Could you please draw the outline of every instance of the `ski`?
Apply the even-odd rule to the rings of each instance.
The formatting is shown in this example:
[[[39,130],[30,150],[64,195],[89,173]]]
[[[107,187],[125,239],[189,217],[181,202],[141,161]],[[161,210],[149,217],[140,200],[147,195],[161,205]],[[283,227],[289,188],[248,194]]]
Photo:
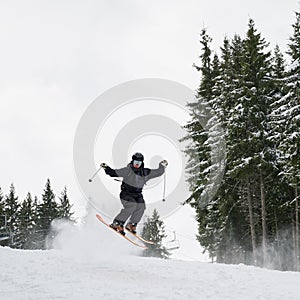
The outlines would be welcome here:
[[[135,234],[129,230],[125,228],[127,232],[131,233],[130,234],[138,239],[144,243],[152,245],[154,245],[154,242],[146,240],[140,236],[136,234]]]
[[[120,236],[127,240],[129,242],[136,246],[144,249],[149,249],[144,245],[142,245],[134,241],[125,235],[123,235],[119,232],[110,227],[108,223],[98,214],[96,214],[97,219],[103,224],[111,230],[118,234]]]

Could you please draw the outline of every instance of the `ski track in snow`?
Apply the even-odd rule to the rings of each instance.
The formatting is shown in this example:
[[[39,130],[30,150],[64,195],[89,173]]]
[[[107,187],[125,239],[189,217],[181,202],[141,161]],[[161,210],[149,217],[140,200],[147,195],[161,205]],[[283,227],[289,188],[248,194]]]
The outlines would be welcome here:
[[[88,227],[83,230],[64,228],[57,241],[55,250],[40,251],[18,250],[0,247],[0,299],[4,300],[85,299],[131,300],[150,299],[208,299],[212,300],[217,299],[245,300],[249,299],[270,300],[300,299],[300,273],[274,271],[242,265],[227,265],[207,263],[196,261],[165,260],[153,258],[146,258],[139,256],[142,250],[138,249],[119,237],[115,236],[93,220]]]

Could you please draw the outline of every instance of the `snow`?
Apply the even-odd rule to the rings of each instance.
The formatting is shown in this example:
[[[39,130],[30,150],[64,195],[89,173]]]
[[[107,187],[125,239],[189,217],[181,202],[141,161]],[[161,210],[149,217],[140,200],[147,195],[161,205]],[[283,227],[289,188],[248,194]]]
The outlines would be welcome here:
[[[0,263],[1,267],[0,280],[0,299],[6,300],[47,299],[110,299],[114,300],[123,299],[173,299],[231,299],[248,300],[257,299],[262,300],[299,299],[300,286],[299,288],[300,273],[275,271],[242,265],[226,265],[195,261],[168,260],[140,257],[141,250],[130,244],[125,240],[107,230],[107,228],[98,223],[94,220],[89,220],[82,228],[75,228],[67,224],[60,224],[62,231],[55,244],[56,249],[43,251],[16,250],[0,247]]]
[[[174,260],[165,260],[128,256],[123,259],[114,259],[103,256],[90,256],[83,260],[76,259],[60,250],[40,251],[31,251],[13,250],[6,248],[0,249],[1,257],[1,299],[115,299],[183,299],[240,299],[299,299],[299,286],[300,274],[289,272],[284,273],[240,265],[236,266]]]
[[[290,64],[287,66],[287,71],[290,72],[291,72],[299,67],[300,63],[298,59],[295,60]]]

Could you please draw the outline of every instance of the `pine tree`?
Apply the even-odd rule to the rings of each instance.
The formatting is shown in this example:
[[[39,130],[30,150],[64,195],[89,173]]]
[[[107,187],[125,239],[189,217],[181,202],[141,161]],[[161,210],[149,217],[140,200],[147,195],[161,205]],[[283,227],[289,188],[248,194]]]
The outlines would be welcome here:
[[[296,19],[294,24],[292,25],[293,29],[293,34],[290,38],[289,49],[287,53],[288,53],[292,60],[293,68],[292,72],[295,74],[299,74],[300,72],[300,54],[299,50],[300,42],[300,12],[296,12],[295,15]]]
[[[39,202],[37,196],[35,196],[33,201],[32,204],[32,218],[33,222],[32,225],[32,230],[28,239],[28,249],[40,249],[42,248],[40,240],[43,238],[42,235],[42,231],[40,230],[39,217]]]
[[[5,196],[5,207],[4,212],[6,216],[7,220],[7,230],[9,231],[11,239],[9,245],[9,246],[13,247],[17,247],[16,246],[14,239],[15,234],[16,236],[17,230],[17,219],[18,213],[20,206],[18,202],[18,198],[15,193],[15,188],[13,184],[11,184],[9,194]]]
[[[191,112],[192,121],[185,127],[189,133],[186,139],[191,142],[185,152],[189,158],[187,167],[188,181],[190,186],[191,196],[186,202],[195,208],[198,222],[198,239],[202,245],[207,245],[207,249],[211,255],[214,255],[218,242],[218,237],[215,233],[215,226],[219,226],[222,222],[218,217],[218,212],[215,211],[217,199],[214,205],[206,205],[211,201],[219,182],[218,171],[225,167],[219,164],[223,159],[219,157],[219,153],[225,153],[224,145],[220,144],[222,132],[221,125],[218,117],[222,118],[218,104],[215,100],[220,92],[218,83],[220,79],[220,63],[216,54],[211,61],[212,52],[210,48],[211,39],[207,34],[205,28],[201,33],[201,38],[202,52],[200,56],[201,62],[200,66],[194,65],[197,71],[201,72],[201,80],[197,94],[196,102],[187,104]],[[216,222],[214,226],[209,226],[209,222]],[[211,108],[213,108],[216,114],[212,114]]]
[[[285,129],[285,137],[280,146],[283,153],[283,172],[289,183],[294,188],[294,222],[295,226],[294,253],[294,259],[296,263],[296,270],[300,271],[300,257],[299,230],[299,196],[300,174],[300,97],[300,13],[296,13],[296,20],[293,26],[293,34],[290,40],[288,55],[291,57],[292,63],[290,70],[286,79],[286,83],[289,89],[288,93],[284,98],[283,102],[286,109],[284,117],[286,122]]]
[[[242,250],[241,245],[244,234],[241,229],[245,226],[243,223],[246,219],[245,211],[241,208],[241,202],[237,187],[239,183],[239,178],[235,178],[228,173],[228,166],[225,172],[224,177],[215,200],[208,205],[204,213],[204,217],[198,213],[198,218],[202,219],[203,224],[199,231],[198,239],[202,245],[206,245],[205,249],[209,251],[210,255],[217,258],[217,261],[233,263],[242,259],[240,257],[245,255]],[[232,41],[225,37],[221,50],[220,75],[217,81],[213,99],[209,103],[214,109],[222,123],[227,140],[239,141],[239,134],[238,130],[231,130],[231,124],[240,107],[239,98],[241,91],[243,50],[244,52],[243,42],[239,36],[235,35]],[[231,147],[231,143],[227,143],[227,148]],[[229,160],[227,159],[227,165]]]
[[[236,96],[236,105],[231,108],[229,119],[232,121],[227,125],[228,135],[227,140],[228,148],[228,161],[227,165],[229,174],[231,178],[237,178],[244,187],[241,191],[241,195],[245,200],[248,205],[250,226],[252,239],[252,244],[254,244],[256,239],[255,234],[255,223],[259,220],[255,220],[257,200],[259,199],[260,205],[261,221],[260,219],[261,228],[258,233],[262,236],[262,244],[264,256],[266,253],[267,241],[266,200],[266,190],[265,177],[273,168],[274,154],[272,146],[269,140],[270,131],[268,121],[269,110],[271,97],[270,96],[272,84],[270,76],[270,52],[266,51],[268,45],[255,28],[254,22],[250,19],[246,38],[243,41],[243,50],[241,64],[241,76],[239,82],[242,86]],[[253,198],[253,192],[250,188],[256,183],[255,189],[259,188],[260,192],[257,198]],[[253,254],[255,257],[255,245],[253,245]]]
[[[6,245],[7,243],[7,238],[9,234],[6,227],[6,223],[7,219],[5,213],[5,203],[4,198],[1,187],[0,189],[0,245]]]
[[[34,219],[34,210],[32,197],[30,193],[28,193],[26,198],[22,203],[19,212],[18,217],[17,242],[18,248],[27,249],[31,249],[32,247],[32,241],[34,226],[35,226]]]
[[[300,163],[300,152],[299,148],[300,142],[300,133],[299,129],[300,125],[300,110],[299,106],[300,100],[300,29],[300,13],[296,13],[296,23],[293,25],[294,33],[290,40],[289,49],[288,53],[293,61],[289,71],[286,76],[285,80],[285,84],[288,88],[288,92],[284,94],[280,101],[280,105],[277,110],[279,117],[279,123],[281,120],[281,129],[284,133],[284,137],[282,138],[279,147],[282,154],[283,166],[283,173],[293,187],[298,186],[300,175],[299,171]]]
[[[210,44],[212,40],[208,35],[204,28],[201,33],[201,38],[200,42],[202,46],[202,52],[200,56],[201,62],[201,66],[194,65],[197,71],[201,72],[202,77],[196,97],[196,102],[192,102],[188,104],[191,116],[191,121],[185,127],[188,133],[187,137],[182,140],[188,140],[190,143],[185,152],[189,158],[188,164],[186,170],[190,187],[191,196],[185,203],[191,203],[192,206],[205,206],[214,190],[214,183],[211,179],[214,172],[219,167],[218,153],[213,152],[211,148],[218,148],[215,144],[219,137],[217,134],[218,120],[212,115],[210,106],[216,82],[219,75],[219,61],[216,54],[212,62],[211,55]]]
[[[5,215],[4,217],[5,210],[5,206],[4,199],[1,187],[0,189],[0,229],[2,229],[4,227],[5,223]]]
[[[271,105],[272,110],[270,116],[270,122],[272,130],[272,133],[270,138],[274,144],[277,151],[279,150],[278,148],[285,136],[283,123],[285,123],[283,116],[286,109],[285,105],[285,101],[284,99],[288,92],[287,84],[285,84],[286,72],[286,63],[278,45],[276,45],[272,61],[272,78],[274,83],[273,86],[273,92],[272,96],[273,102]],[[282,157],[282,153],[277,153],[277,157]]]
[[[59,218],[63,218],[65,219],[72,220],[72,215],[75,213],[71,212],[72,206],[70,203],[67,193],[67,188],[65,187],[61,194],[60,198],[59,196],[60,204],[58,208],[59,210]]]
[[[43,249],[47,247],[46,242],[50,244],[53,237],[51,234],[51,223],[54,219],[59,217],[59,211],[58,206],[55,200],[55,195],[51,187],[51,184],[48,178],[46,184],[42,198],[42,203],[39,204],[37,208],[36,233],[38,241],[37,242],[37,246],[39,249]],[[48,235],[48,240],[47,238]]]
[[[270,200],[268,204],[268,208],[270,212],[269,217],[269,231],[270,241],[269,243],[273,252],[273,257],[274,258],[273,264],[278,269],[284,270],[291,269],[291,259],[287,259],[292,252],[287,249],[292,249],[291,245],[286,248],[286,247],[290,242],[292,234],[291,222],[290,221],[292,217],[291,212],[290,202],[292,198],[292,190],[288,184],[288,180],[284,177],[282,172],[285,167],[284,154],[281,146],[286,137],[285,125],[286,121],[284,116],[287,108],[285,101],[286,96],[289,92],[288,86],[286,83],[287,70],[286,72],[286,62],[277,44],[272,59],[272,72],[273,88],[271,108],[271,113],[269,116],[270,131],[271,133],[269,138],[274,148],[275,157],[274,164],[277,170],[272,176],[272,183],[273,187],[270,193]],[[287,253],[284,256],[280,253]],[[290,236],[288,240],[286,236]]]
[[[197,71],[201,72],[202,76],[202,79],[199,87],[197,93],[198,98],[203,98],[209,100],[212,98],[213,94],[213,85],[214,81],[212,69],[212,63],[211,58],[212,52],[210,48],[210,43],[212,42],[212,38],[208,35],[206,29],[201,30],[201,38],[200,42],[202,46],[202,53],[200,56],[201,62],[201,66],[197,66],[196,64],[192,65],[196,68]]]
[[[160,220],[160,217],[157,210],[154,210],[152,215],[151,218],[147,217],[147,219],[143,227],[142,232],[142,237],[147,240],[154,242],[154,244],[152,245],[148,245],[148,249],[144,250],[143,252],[143,256],[152,257],[164,258],[164,259],[168,258],[170,254],[164,246],[162,246],[162,240],[166,237],[165,232],[164,225],[163,221]]]

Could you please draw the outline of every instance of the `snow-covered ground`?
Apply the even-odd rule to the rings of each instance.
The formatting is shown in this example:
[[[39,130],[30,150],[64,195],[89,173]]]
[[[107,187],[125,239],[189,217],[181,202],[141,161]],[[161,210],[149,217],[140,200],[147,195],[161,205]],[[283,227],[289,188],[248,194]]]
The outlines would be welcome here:
[[[139,300],[144,299],[239,299],[279,300],[300,299],[300,273],[275,271],[240,265],[222,265],[196,261],[164,260],[139,256],[141,250],[109,231],[103,226],[97,223],[96,219],[79,229],[65,224],[59,224],[63,229],[55,244],[56,249],[47,251],[26,251],[0,247],[0,300],[53,299],[123,299]]]

